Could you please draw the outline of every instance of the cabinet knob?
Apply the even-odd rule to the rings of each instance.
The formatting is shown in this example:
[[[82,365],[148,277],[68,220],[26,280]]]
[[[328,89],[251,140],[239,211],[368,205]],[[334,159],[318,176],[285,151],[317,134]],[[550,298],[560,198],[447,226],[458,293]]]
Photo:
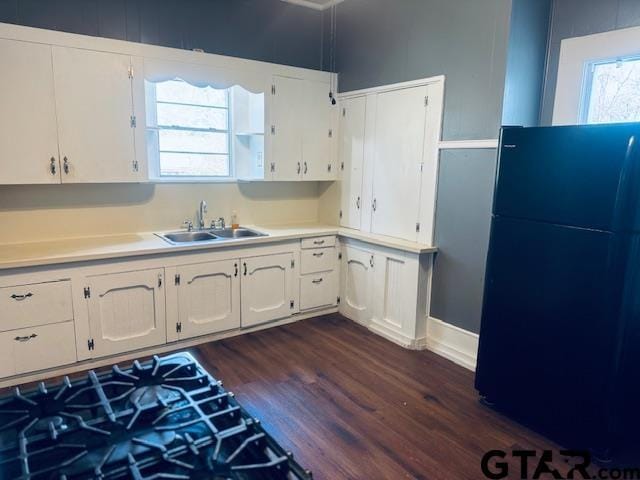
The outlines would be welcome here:
[[[301,172],[301,163],[299,162],[297,162],[297,173],[300,174]]]
[[[56,158],[52,156],[50,159],[50,171],[51,175],[56,175],[57,170],[56,165]]]
[[[308,170],[308,166],[306,160],[304,163],[304,174],[307,174]]]
[[[70,170],[70,163],[68,159],[69,158],[65,156],[63,159],[63,170],[65,174],[69,174]]]

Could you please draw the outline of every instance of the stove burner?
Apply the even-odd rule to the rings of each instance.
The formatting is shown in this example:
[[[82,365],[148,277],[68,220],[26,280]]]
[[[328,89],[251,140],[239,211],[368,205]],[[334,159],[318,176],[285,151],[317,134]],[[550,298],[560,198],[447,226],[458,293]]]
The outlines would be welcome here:
[[[205,479],[209,480],[234,479],[311,479],[311,474],[300,467],[237,402],[232,394],[206,372],[189,354],[181,353],[162,358],[156,357],[146,363],[134,362],[127,370],[114,366],[111,371],[99,375],[92,371],[83,381],[71,382],[66,376],[60,385],[47,387],[42,382],[35,391],[24,393],[17,387],[13,394],[0,400],[0,479],[29,480]]]

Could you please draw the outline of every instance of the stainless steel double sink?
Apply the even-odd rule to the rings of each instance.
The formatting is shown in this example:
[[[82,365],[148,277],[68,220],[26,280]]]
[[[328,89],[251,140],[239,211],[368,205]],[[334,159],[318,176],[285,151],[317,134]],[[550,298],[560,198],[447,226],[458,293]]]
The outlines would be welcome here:
[[[159,234],[155,234],[172,245],[191,245],[209,243],[215,243],[225,241],[241,240],[247,238],[263,237],[269,235],[250,229],[241,227],[236,229],[229,228],[221,229],[212,229],[192,231],[184,231]]]

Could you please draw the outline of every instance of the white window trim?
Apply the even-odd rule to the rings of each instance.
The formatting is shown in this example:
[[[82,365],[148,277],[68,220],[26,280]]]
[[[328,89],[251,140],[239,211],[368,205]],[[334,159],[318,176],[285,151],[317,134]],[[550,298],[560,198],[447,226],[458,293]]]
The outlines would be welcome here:
[[[640,26],[617,30],[591,35],[566,39],[562,41],[561,46],[553,115],[552,125],[570,125],[582,123],[583,101],[586,87],[585,82],[588,77],[587,70],[591,64],[617,58],[640,57]]]

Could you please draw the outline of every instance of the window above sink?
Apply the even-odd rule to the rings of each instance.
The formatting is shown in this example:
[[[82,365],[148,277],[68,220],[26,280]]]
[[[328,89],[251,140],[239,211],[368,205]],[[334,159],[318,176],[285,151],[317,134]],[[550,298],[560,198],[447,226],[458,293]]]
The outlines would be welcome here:
[[[238,164],[244,165],[248,163],[262,167],[264,160],[264,93],[252,93],[240,86],[217,88],[209,84],[196,85],[177,77],[172,79],[155,82],[145,81],[147,144],[151,180],[161,182],[201,182],[234,181],[237,176]]]

